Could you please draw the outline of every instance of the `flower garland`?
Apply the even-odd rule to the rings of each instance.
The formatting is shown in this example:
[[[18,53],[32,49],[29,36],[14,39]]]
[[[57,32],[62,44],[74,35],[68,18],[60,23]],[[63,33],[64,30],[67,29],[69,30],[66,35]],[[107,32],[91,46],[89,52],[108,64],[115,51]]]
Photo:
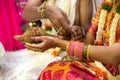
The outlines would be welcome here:
[[[105,23],[108,12],[110,10],[112,3],[112,2],[108,0],[106,1],[102,4],[102,9],[100,15],[100,19],[98,24],[98,28],[96,36],[95,44],[100,43],[98,44],[102,44],[102,35]]]
[[[113,1],[109,0],[105,1],[102,5],[102,8],[99,21],[98,26],[97,34],[96,37],[95,44],[102,44],[102,42],[103,36],[102,38],[103,34],[104,26],[106,25],[106,21],[107,15],[110,13],[108,13],[113,3]],[[120,17],[120,3],[118,6],[117,4],[115,16],[112,21],[111,25],[109,25],[110,27],[109,40],[109,45],[112,45],[116,40],[116,29],[118,21]],[[108,30],[108,26],[107,29]],[[106,32],[108,33],[108,31]]]
[[[111,25],[110,33],[109,44],[110,45],[112,45],[116,40],[115,41],[116,37],[116,29],[118,21],[120,17],[120,3],[116,8],[116,13]]]

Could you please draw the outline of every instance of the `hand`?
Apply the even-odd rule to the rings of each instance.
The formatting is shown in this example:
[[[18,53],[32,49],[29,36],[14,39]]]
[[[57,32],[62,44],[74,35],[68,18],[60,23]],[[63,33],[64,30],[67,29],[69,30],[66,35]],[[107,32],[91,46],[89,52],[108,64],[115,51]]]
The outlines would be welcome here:
[[[38,51],[42,52],[50,48],[55,47],[55,43],[54,40],[55,38],[54,37],[44,36],[41,36],[37,37],[31,37],[31,40],[39,42],[37,41],[42,41],[40,43],[36,44],[32,44],[25,42],[24,46],[28,49],[36,51]]]
[[[75,40],[80,41],[81,41],[83,37],[83,33],[84,34],[81,26],[73,26],[72,29],[74,32],[77,32],[71,36],[73,37],[73,40],[77,41]]]
[[[55,6],[47,6],[46,11],[46,17],[49,18],[52,23],[54,28],[55,28],[56,32],[58,32],[58,35],[63,36],[67,36],[74,33],[69,25],[69,21],[66,14],[59,8]]]

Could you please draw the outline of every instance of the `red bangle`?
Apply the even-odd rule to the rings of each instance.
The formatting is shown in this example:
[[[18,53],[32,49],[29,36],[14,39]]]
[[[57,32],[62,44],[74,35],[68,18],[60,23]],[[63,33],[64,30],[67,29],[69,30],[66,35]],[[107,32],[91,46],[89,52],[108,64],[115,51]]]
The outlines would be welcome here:
[[[66,50],[68,55],[70,56],[74,56],[74,49],[75,45],[79,42],[77,41],[71,41],[68,46],[68,49]]]
[[[79,44],[75,46],[74,51],[74,56],[77,58],[82,59],[82,51],[84,44],[85,43],[79,43]]]

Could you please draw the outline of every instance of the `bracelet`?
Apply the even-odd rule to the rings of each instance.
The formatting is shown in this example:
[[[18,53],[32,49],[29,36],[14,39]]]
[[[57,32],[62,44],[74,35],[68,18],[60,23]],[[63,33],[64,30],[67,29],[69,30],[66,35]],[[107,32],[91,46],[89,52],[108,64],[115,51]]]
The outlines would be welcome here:
[[[66,53],[68,53],[69,42],[66,46]]]
[[[86,44],[83,46],[82,53],[82,59],[85,60],[85,61],[89,59],[88,55],[89,57],[88,53],[90,53],[88,51],[90,46],[88,45],[90,44]],[[89,47],[88,48],[88,46],[89,46]]]
[[[44,18],[45,16],[46,11],[45,13],[46,10],[46,0],[45,0],[43,4],[42,13],[41,14]]]
[[[87,58],[88,62],[90,59],[89,59],[90,47],[92,45],[88,45],[87,54]]]
[[[46,0],[37,8],[38,13],[39,12],[40,12],[42,17],[44,18],[45,17],[46,9]]]
[[[77,58],[82,59],[82,51],[84,44],[85,43],[79,43],[75,46],[74,51],[74,56]]]
[[[92,45],[89,44],[81,43],[77,41],[71,41],[68,45],[67,43],[66,50],[66,51],[69,56],[73,56],[79,59],[81,59],[87,61],[89,60],[90,46]]]
[[[67,45],[66,50],[66,51],[69,56],[74,56],[74,49],[75,45],[79,42],[77,41],[72,41]]]

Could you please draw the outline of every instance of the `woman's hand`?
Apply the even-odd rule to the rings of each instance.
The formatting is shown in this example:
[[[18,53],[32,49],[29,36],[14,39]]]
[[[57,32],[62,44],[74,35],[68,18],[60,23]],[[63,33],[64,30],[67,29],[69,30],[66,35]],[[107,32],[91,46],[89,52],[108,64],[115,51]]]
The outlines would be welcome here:
[[[35,51],[39,51],[42,52],[50,48],[56,47],[55,44],[54,40],[56,39],[54,37],[44,36],[40,36],[36,37],[31,37],[31,41],[32,40],[36,42],[41,42],[37,44],[35,44],[31,43],[33,44],[25,42],[24,46],[28,49]]]
[[[46,11],[46,17],[49,18],[53,25],[53,26],[55,29],[58,35],[63,36],[67,36],[74,33],[69,25],[69,21],[66,14],[59,8],[55,6],[47,6]]]

